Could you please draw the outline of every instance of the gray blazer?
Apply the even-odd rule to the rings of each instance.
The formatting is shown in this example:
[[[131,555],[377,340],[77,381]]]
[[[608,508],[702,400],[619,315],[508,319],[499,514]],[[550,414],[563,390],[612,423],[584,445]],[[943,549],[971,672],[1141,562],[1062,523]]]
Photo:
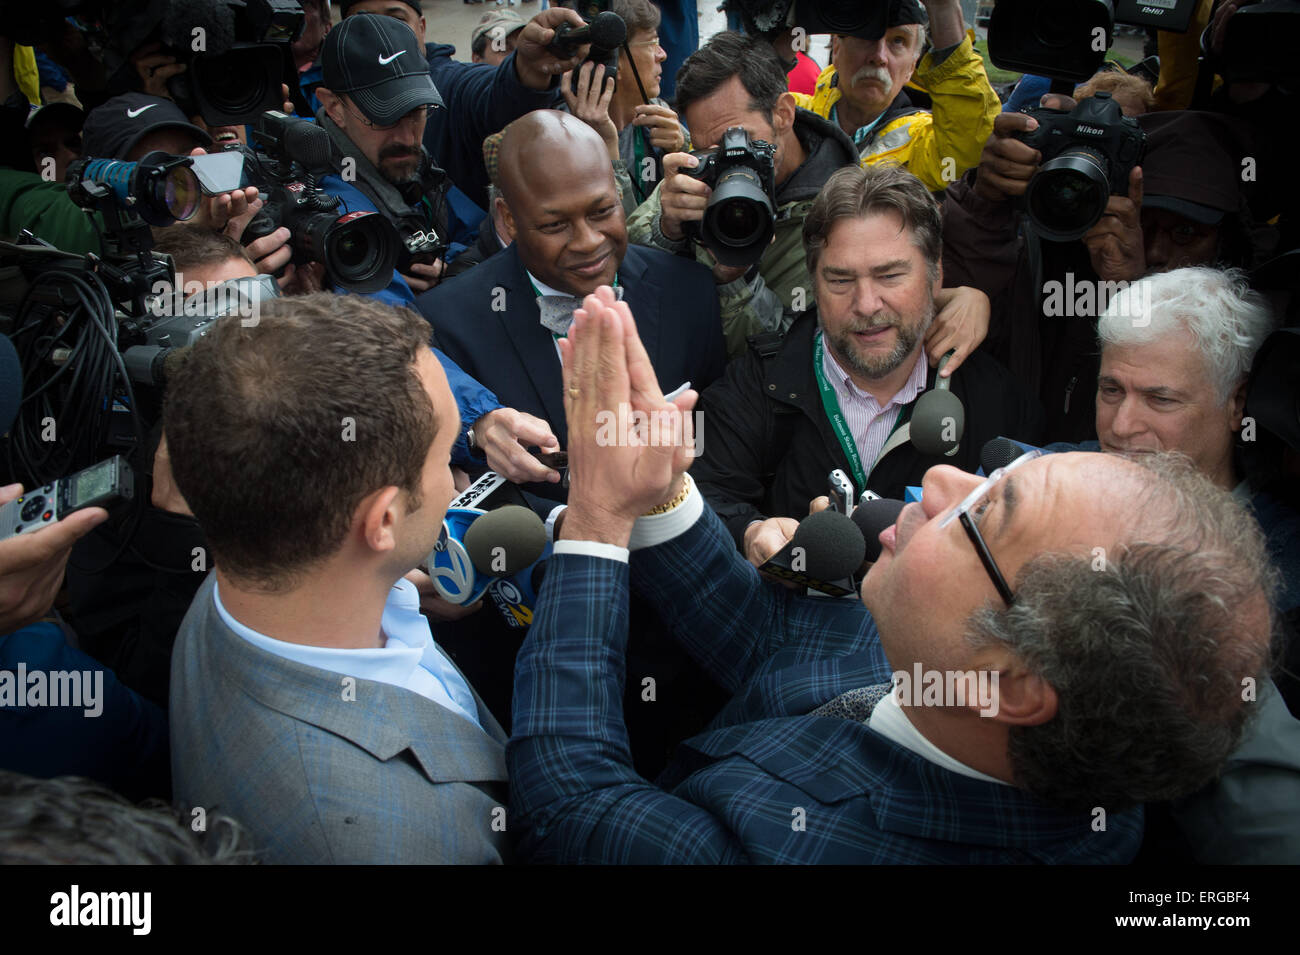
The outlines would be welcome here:
[[[223,623],[212,600],[213,574],[198,591],[178,633],[172,660],[170,695],[171,757],[175,798],[190,816],[194,807],[231,816],[250,831],[260,861],[276,863],[499,863],[507,858],[505,734],[475,693],[482,729],[413,691],[298,664],[254,647]]]

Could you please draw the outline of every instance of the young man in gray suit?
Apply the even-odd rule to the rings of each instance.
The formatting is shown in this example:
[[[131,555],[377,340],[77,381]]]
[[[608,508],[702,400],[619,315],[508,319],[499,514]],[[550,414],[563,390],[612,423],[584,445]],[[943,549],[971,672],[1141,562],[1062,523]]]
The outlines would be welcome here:
[[[180,630],[173,655],[170,700],[172,763],[176,798],[187,808],[230,814],[251,830],[262,861],[281,863],[488,863],[504,859],[506,786],[502,730],[459,671],[433,642],[410,572],[432,549],[455,491],[447,459],[461,424],[445,376],[428,346],[428,325],[415,314],[357,296],[319,294],[264,302],[257,320],[229,317],[217,323],[170,382],[164,425],[176,484],[207,536],[215,569],[200,588]]]

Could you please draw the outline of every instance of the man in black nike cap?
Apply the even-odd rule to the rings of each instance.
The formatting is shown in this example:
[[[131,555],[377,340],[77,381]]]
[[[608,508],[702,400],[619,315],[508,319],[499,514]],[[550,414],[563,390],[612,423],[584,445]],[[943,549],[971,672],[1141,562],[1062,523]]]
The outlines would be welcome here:
[[[334,140],[333,174],[321,180],[324,190],[343,199],[349,212],[374,209],[393,222],[404,240],[434,233],[438,238],[434,246],[445,245],[447,233],[446,194],[449,180],[423,148],[422,141],[429,112],[444,106],[413,34],[402,22],[386,16],[362,15],[347,18],[327,35],[322,50],[323,83],[316,93],[322,105],[316,119]],[[402,261],[391,285],[377,296],[395,305],[413,301],[412,289],[419,292],[437,283],[444,263],[427,249],[410,262]]]
[[[339,5],[345,22],[358,16],[377,15],[403,22],[416,38],[417,48],[427,60],[431,77],[446,103],[446,108],[431,115],[425,129],[424,145],[436,162],[447,171],[454,185],[481,209],[487,209],[488,178],[481,152],[484,137],[499,131],[516,118],[536,109],[564,108],[557,81],[565,71],[576,68],[589,49],[582,45],[571,58],[558,58],[547,48],[560,24],[582,27],[583,21],[576,11],[555,5],[536,14],[515,33],[514,47],[499,65],[489,68],[453,59],[457,49],[436,37],[426,45],[426,20],[420,0],[344,0]]]
[[[212,138],[192,122],[172,100],[137,92],[131,92],[111,98],[88,113],[82,131],[82,155],[88,158],[114,159],[134,161],[157,149],[173,155],[188,155],[195,147],[211,147]]]

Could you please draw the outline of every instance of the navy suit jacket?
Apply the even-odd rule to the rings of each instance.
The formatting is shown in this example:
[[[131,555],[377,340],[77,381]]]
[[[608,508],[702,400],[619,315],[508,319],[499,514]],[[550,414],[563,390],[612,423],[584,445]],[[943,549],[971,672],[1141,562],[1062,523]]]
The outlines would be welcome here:
[[[1142,808],[1109,812],[1105,831],[1093,831],[1091,812],[1058,810],[1020,789],[953,773],[856,721],[806,714],[849,689],[890,681],[891,671],[870,614],[856,601],[798,597],[760,580],[709,507],[693,527],[669,542],[633,553],[630,567],[618,561],[565,553],[552,557],[529,635],[517,659],[513,736],[507,747],[512,829],[519,838],[517,853],[529,861],[616,863],[1125,863],[1135,856],[1142,834]],[[734,696],[707,730],[683,743],[656,785],[637,775],[629,757],[621,707],[630,576],[639,594],[653,602],[688,651]]]
[[[416,306],[433,327],[438,347],[472,377],[493,392],[502,404],[548,420],[562,447],[568,445],[561,368],[551,332],[540,325],[540,310],[515,244],[417,298]],[[630,245],[617,273],[641,338],[665,393],[688,381],[700,392],[723,373],[726,357],[716,285],[709,270],[695,262],[644,247]]]

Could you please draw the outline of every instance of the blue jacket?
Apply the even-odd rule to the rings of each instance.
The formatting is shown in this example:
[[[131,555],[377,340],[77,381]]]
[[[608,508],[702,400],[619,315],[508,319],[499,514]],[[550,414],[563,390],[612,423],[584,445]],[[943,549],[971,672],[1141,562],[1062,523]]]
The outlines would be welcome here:
[[[483,415],[503,406],[493,393],[465,373],[456,363],[435,347],[434,352],[442,365],[460,413],[462,431],[452,448],[451,463],[461,467],[474,467],[482,464],[470,457],[463,432]],[[323,191],[342,200],[339,212],[377,211],[374,206],[360,190],[335,175],[322,177],[320,184]],[[405,280],[394,270],[393,277],[388,286],[368,296],[390,305],[414,308],[414,295]]]
[[[535,109],[561,108],[564,101],[556,80],[548,90],[540,91],[524,86],[515,71],[515,53],[511,53],[498,67],[452,60],[456,48],[448,44],[427,44],[426,54],[431,76],[446,106],[430,112],[423,141],[428,152],[472,202],[486,209],[489,180],[483,158],[483,140],[520,116]]]
[[[96,779],[135,801],[148,797],[168,797],[171,791],[167,712],[120,682],[113,671],[68,643],[62,631],[53,623],[41,622],[0,637],[0,671],[9,671],[16,682],[20,663],[28,675],[28,690],[32,687],[31,674],[45,673],[45,687],[52,689],[55,673],[91,674],[91,681],[98,680],[102,694],[96,702],[100,712],[88,716],[89,706],[32,706],[27,698],[20,707],[15,682],[13,699],[0,706],[0,768],[43,778],[72,775]]]
[[[520,858],[534,862],[657,863],[1125,863],[1135,855],[1143,832],[1141,807],[1109,813],[1105,831],[1093,832],[1091,813],[1059,810],[1016,788],[952,773],[855,721],[806,714],[849,689],[890,681],[891,671],[871,616],[855,601],[807,598],[764,583],[738,552],[719,519],[707,508],[693,527],[670,542],[633,553],[629,572],[638,590],[658,607],[680,643],[734,695],[707,731],[682,743],[656,786],[632,771],[621,705],[628,612],[629,567],[621,562],[566,553],[551,557],[532,629],[517,658],[513,736],[506,750],[511,789],[510,817]]]

